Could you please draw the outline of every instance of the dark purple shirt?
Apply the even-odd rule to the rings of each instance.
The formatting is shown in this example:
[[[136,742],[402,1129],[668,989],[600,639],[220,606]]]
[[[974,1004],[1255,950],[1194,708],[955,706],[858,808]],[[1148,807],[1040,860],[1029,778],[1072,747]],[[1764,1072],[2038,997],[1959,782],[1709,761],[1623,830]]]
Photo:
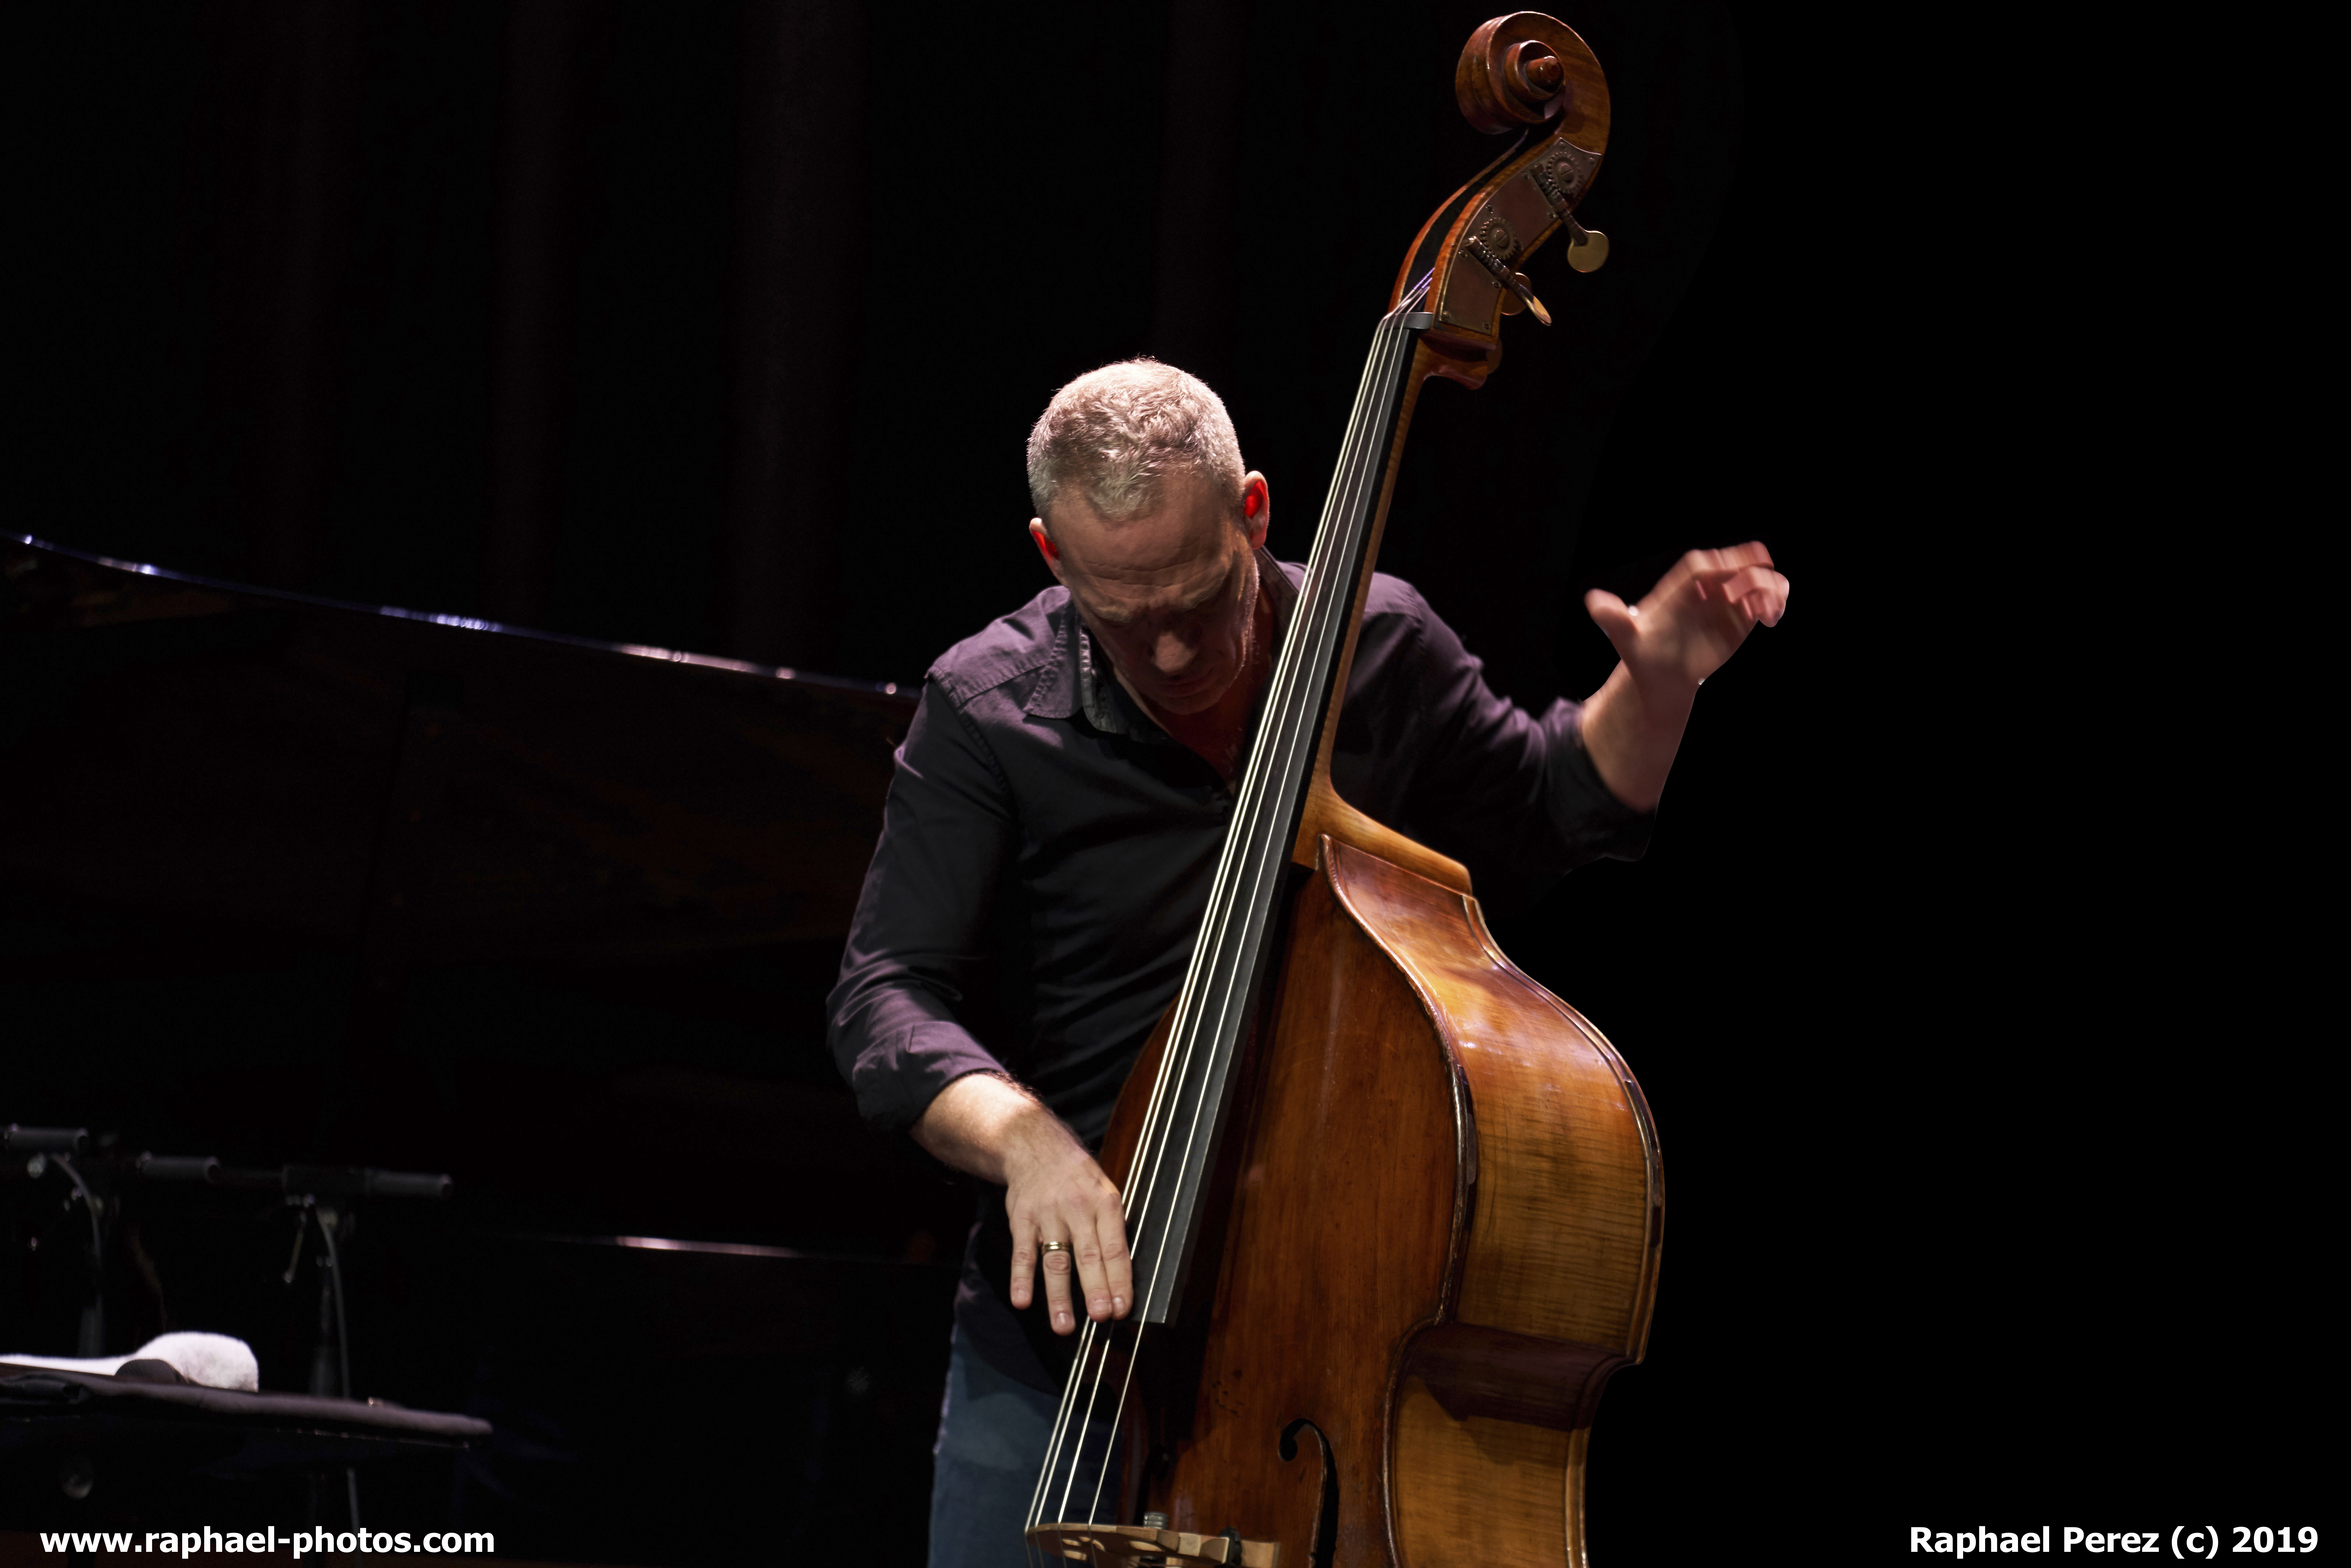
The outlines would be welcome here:
[[[829,1003],[831,1047],[869,1123],[890,1133],[908,1129],[948,1082],[975,1071],[1003,1071],[1029,1088],[1091,1146],[1098,1144],[1133,1060],[1179,987],[1234,800],[1216,768],[1153,724],[1105,668],[1062,588],[1056,587],[947,652],[933,668],[898,760],[882,831]],[[1580,706],[1559,700],[1540,720],[1490,692],[1477,661],[1407,583],[1374,574],[1334,747],[1332,777],[1341,795],[1369,815],[1464,862],[1489,909],[1522,904],[1591,859],[1639,857],[1653,819],[1623,806],[1604,787],[1579,739]],[[1054,1390],[1060,1361],[1039,1305],[1015,1318],[1001,1298],[1010,1248],[1000,1188],[984,1193],[957,1311],[968,1339],[1007,1375]],[[1284,626],[1304,569],[1259,554],[1261,574]]]

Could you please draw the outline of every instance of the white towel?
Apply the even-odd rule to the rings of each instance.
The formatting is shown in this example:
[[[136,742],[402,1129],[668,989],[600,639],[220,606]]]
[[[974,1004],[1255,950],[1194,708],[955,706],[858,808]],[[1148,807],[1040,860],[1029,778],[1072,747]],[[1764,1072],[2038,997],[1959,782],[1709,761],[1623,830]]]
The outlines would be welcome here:
[[[0,1362],[112,1376],[128,1361],[157,1358],[172,1365],[193,1384],[225,1389],[258,1393],[258,1363],[249,1345],[237,1338],[208,1333],[179,1332],[161,1335],[128,1355],[81,1359],[0,1353]]]

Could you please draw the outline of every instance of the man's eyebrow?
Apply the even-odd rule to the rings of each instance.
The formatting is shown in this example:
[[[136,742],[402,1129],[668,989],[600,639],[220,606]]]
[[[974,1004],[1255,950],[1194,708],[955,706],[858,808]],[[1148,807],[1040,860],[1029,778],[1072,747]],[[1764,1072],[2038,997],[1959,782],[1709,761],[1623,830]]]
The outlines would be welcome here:
[[[1229,568],[1220,574],[1199,591],[1185,600],[1180,608],[1186,612],[1197,609],[1221,597],[1227,589],[1232,574]]]
[[[1199,591],[1178,601],[1173,608],[1176,613],[1187,613],[1218,599],[1229,586],[1232,574],[1229,567]],[[1123,626],[1136,621],[1137,613],[1104,605],[1086,605],[1086,613],[1092,618],[1111,625]]]

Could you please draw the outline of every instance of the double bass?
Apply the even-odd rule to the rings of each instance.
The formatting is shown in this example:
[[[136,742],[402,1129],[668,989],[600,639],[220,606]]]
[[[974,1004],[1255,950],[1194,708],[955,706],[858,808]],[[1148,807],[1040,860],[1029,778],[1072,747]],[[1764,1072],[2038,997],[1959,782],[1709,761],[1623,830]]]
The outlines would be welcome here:
[[[1328,777],[1338,712],[1397,467],[1420,389],[1437,377],[1475,390],[1499,364],[1503,316],[1550,317],[1520,268],[1532,251],[1563,233],[1579,272],[1604,260],[1606,240],[1573,217],[1606,152],[1610,99],[1601,65],[1575,32],[1549,16],[1520,11],[1476,30],[1456,68],[1457,98],[1474,126],[1517,140],[1431,216],[1410,247],[1374,339],[1297,604],[1285,632],[1183,988],[1139,1057],[1105,1136],[1100,1162],[1122,1191],[1137,1292],[1127,1320],[1083,1325],[1027,1522],[1031,1563],[1112,1568],[1217,1563],[1255,1568],[1427,1568],[1585,1563],[1583,1482],[1591,1423],[1604,1381],[1645,1352],[1663,1241],[1663,1184],[1656,1130],[1635,1076],[1599,1030],[1510,964],[1486,929],[1465,868],[1350,808]]]

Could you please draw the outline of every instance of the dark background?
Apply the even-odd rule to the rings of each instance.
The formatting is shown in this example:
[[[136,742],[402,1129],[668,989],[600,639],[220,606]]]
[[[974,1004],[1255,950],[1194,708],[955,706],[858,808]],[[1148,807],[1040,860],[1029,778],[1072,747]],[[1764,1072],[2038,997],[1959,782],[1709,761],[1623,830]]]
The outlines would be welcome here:
[[[2213,906],[2184,879],[2243,834],[2227,789],[2161,732],[2174,673],[2160,655],[2098,658],[2096,697],[2053,677],[2101,639],[2052,622],[2122,581],[2099,559],[2158,505],[2105,471],[2080,191],[2102,165],[2085,57],[1885,19],[1834,29],[1761,9],[1608,2],[1569,15],[1609,70],[1615,112],[1609,161],[1581,216],[1613,237],[1610,267],[1583,278],[1550,253],[1531,270],[1559,324],[1512,321],[1505,363],[1485,391],[1429,390],[1403,472],[1382,565],[1416,582],[1521,704],[1589,692],[1612,657],[1576,604],[1590,583],[1635,592],[1686,547],[1761,537],[1796,584],[1792,612],[1707,686],[1646,861],[1594,866],[1497,930],[1516,960],[1607,1029],[1640,1072],[1663,1130],[1674,1221],[1650,1361],[1611,1388],[1592,1450],[1594,1550],[1604,1562],[1675,1559],[1788,1519],[1831,1558],[1896,1550],[1896,1526],[2137,1525],[2148,1511],[2301,1522],[2313,1471],[2288,1415],[2311,1337],[2300,1143],[2231,1055],[2270,1019],[2257,956],[2197,932]],[[1241,4],[1011,8],[520,4],[15,10],[5,24],[14,134],[12,531],[233,580],[895,681],[1046,582],[1026,542],[1020,438],[1056,385],[1103,361],[1152,352],[1216,384],[1276,494],[1275,551],[1302,555],[1372,321],[1426,213],[1490,155],[1451,105],[1450,62],[1484,6]],[[656,997],[623,1015],[488,999],[538,1027],[517,1061],[634,1092],[653,1072],[679,1103],[778,1105],[822,1078],[804,1050]],[[841,1200],[737,1152],[725,1183],[649,1184],[637,1220],[659,1233],[811,1246]],[[111,1048],[93,1028],[0,1119],[193,1133],[101,1069]],[[331,974],[272,1031],[187,1026],[191,1061],[287,1054],[336,1008]],[[352,1146],[299,1101],[275,1158],[401,1164],[401,1147]],[[512,1182],[464,1220],[475,1239],[569,1219],[545,1189]],[[446,1374],[392,1395],[450,1400]],[[2030,246],[1987,247],[1986,214]]]

